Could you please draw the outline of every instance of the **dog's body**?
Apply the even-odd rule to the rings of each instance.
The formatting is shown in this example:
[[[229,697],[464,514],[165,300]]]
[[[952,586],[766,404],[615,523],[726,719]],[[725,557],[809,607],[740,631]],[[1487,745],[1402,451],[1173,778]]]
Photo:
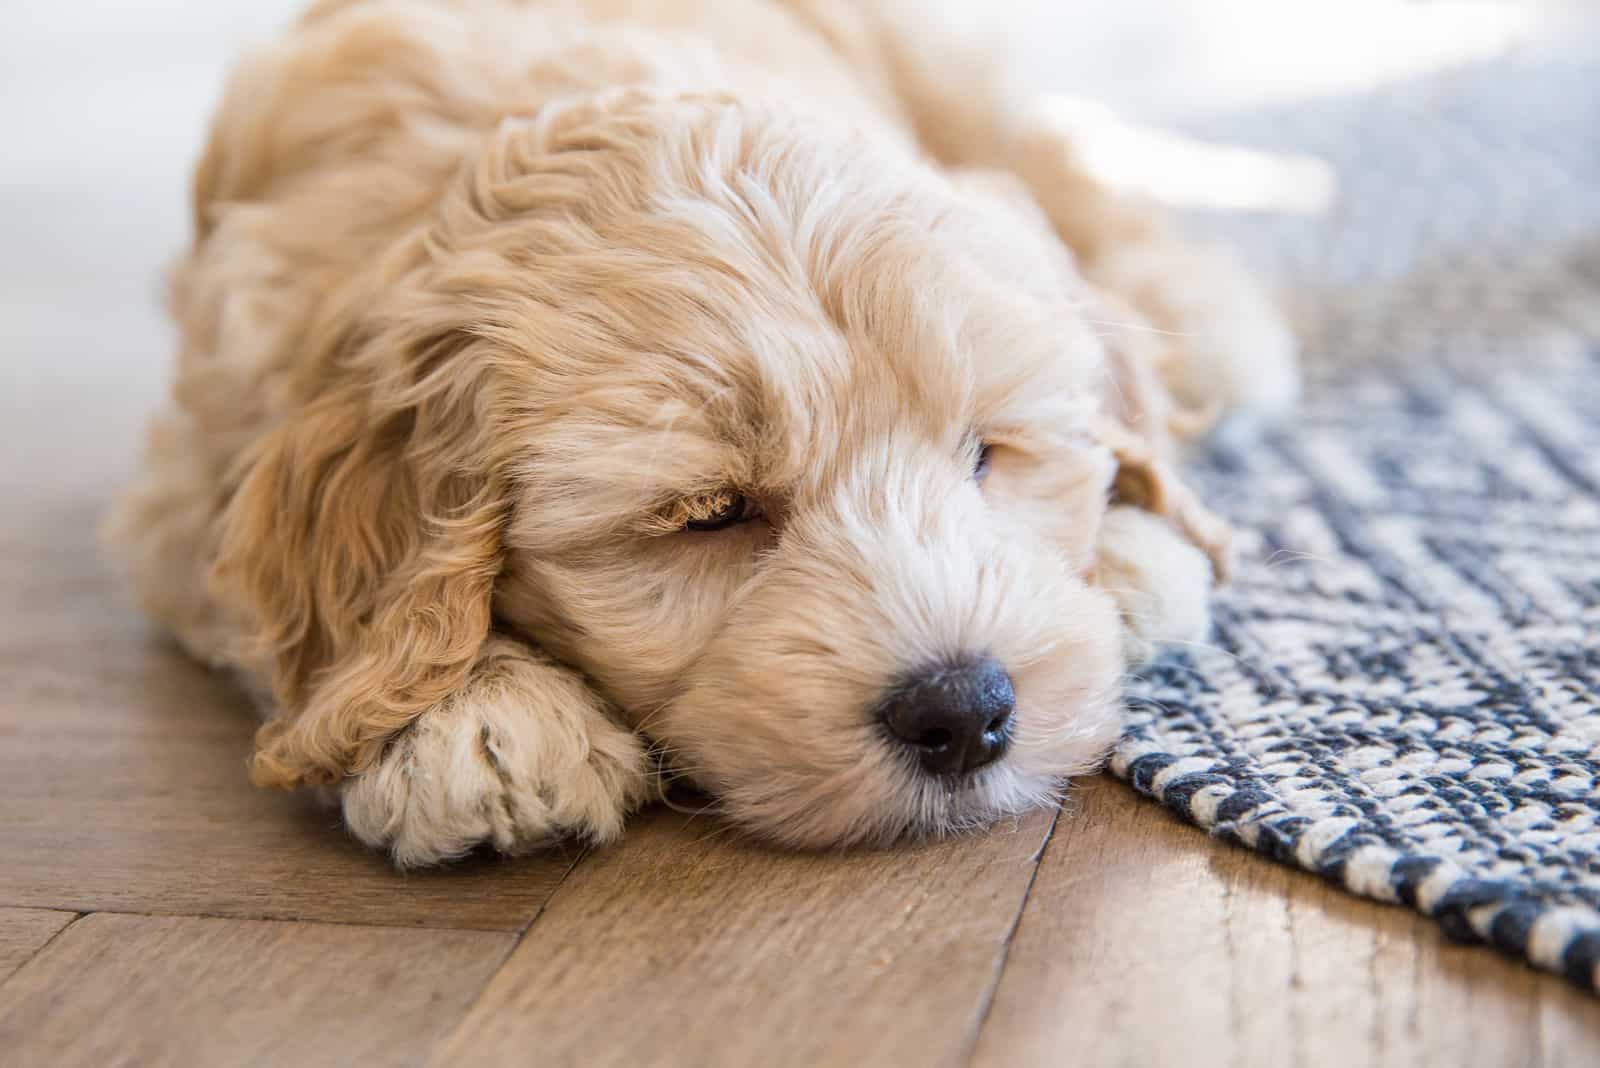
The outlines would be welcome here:
[[[1062,138],[1030,122],[984,60],[936,38],[891,4],[842,0],[324,0],[280,45],[244,66],[227,95],[195,182],[195,244],[176,276],[173,305],[183,334],[174,404],[154,428],[148,473],[121,507],[112,531],[147,605],[197,657],[238,669],[271,695],[251,773],[263,785],[338,784],[351,830],[406,863],[436,862],[483,843],[514,852],[569,834],[607,840],[651,788],[646,746],[718,797],[733,820],[784,842],[821,845],[975,824],[1048,798],[1064,776],[1093,767],[1114,735],[1121,670],[1156,641],[1199,638],[1226,534],[1171,474],[1172,430],[1197,408],[1279,406],[1293,388],[1292,349],[1272,310],[1238,269],[1188,247],[1079,173]]]

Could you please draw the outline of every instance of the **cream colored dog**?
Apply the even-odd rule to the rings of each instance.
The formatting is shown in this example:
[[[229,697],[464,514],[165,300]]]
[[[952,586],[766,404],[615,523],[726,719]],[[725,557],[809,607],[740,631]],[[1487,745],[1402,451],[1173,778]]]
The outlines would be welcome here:
[[[896,5],[858,0],[329,0],[232,80],[195,180],[195,239],[172,290],[182,338],[173,403],[154,426],[147,470],[111,526],[146,606],[199,658],[241,670],[269,698],[250,773],[262,786],[336,785],[350,830],[404,864],[435,863],[483,844],[514,853],[569,835],[611,840],[663,770],[701,785],[736,824],[785,843],[811,847],[970,827],[1051,799],[1066,776],[1093,768],[1117,733],[1121,673],[1160,640],[1200,638],[1227,534],[1172,474],[1173,435],[1223,407],[1278,407],[1293,390],[1293,347],[1257,287],[1226,260],[1188,246],[1081,174],[1062,136],[1032,122],[992,68]]]

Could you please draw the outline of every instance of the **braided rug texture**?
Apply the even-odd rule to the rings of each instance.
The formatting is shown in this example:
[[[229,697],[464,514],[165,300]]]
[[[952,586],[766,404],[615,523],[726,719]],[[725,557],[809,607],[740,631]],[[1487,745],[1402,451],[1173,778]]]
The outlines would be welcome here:
[[[1243,248],[1262,269],[1291,283],[1310,363],[1308,401],[1289,425],[1254,440],[1217,445],[1193,471],[1202,495],[1238,525],[1243,553],[1237,581],[1218,597],[1212,643],[1166,657],[1135,683],[1128,728],[1111,765],[1117,776],[1217,836],[1328,877],[1356,894],[1408,905],[1436,918],[1453,939],[1485,942],[1600,992],[1600,63],[1518,54],[1350,98],[1190,126],[1196,134],[1272,149],[1312,152],[1335,164],[1342,200],[1326,218],[1198,220]]]

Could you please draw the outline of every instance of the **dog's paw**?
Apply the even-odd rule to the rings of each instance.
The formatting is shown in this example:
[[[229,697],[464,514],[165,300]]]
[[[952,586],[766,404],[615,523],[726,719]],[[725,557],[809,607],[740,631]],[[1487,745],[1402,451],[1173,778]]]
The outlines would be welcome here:
[[[1209,600],[1213,574],[1210,560],[1166,520],[1136,507],[1118,506],[1108,510],[1099,537],[1094,582],[1115,599],[1123,625],[1123,649],[1126,662],[1133,666],[1150,660],[1163,644],[1201,642],[1210,630]]]
[[[340,791],[344,820],[352,833],[368,845],[388,851],[401,867],[438,864],[485,844],[507,854],[524,853],[569,837],[598,842],[618,838],[626,817],[646,795],[646,756],[638,737],[608,719],[590,689],[567,671],[523,654],[493,660],[466,688],[427,712],[391,741],[376,764],[345,782]]]
[[[1166,334],[1173,357],[1159,369],[1168,388],[1186,408],[1252,420],[1269,419],[1288,413],[1300,395],[1300,377],[1297,343],[1284,316],[1257,281],[1231,254],[1208,247],[1161,242],[1116,248],[1094,262],[1094,280],[1129,301]]]

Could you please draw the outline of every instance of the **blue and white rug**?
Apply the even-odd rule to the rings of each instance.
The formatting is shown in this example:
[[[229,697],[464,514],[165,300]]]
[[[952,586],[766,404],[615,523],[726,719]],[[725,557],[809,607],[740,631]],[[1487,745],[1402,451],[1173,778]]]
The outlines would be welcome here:
[[[1600,992],[1600,64],[1511,57],[1355,98],[1191,128],[1205,137],[1321,155],[1337,166],[1344,196],[1330,218],[1211,222],[1271,273],[1292,282],[1311,358],[1311,396],[1293,423],[1253,443],[1218,447],[1197,466],[1202,494],[1240,527],[1243,566],[1217,606],[1213,644],[1168,657],[1137,684],[1129,728],[1113,760],[1114,773],[1216,835],[1333,879],[1355,893],[1411,906],[1437,918],[1452,938],[1486,942]]]

